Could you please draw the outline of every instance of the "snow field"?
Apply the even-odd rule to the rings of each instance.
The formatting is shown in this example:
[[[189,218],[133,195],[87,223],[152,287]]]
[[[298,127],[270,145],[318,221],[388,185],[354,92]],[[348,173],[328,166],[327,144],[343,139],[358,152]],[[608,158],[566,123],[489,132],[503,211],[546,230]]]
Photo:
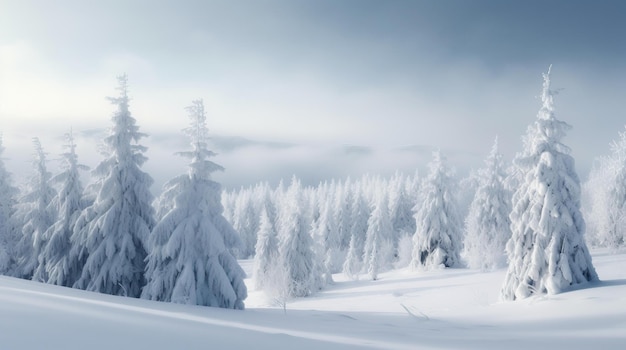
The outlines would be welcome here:
[[[624,349],[626,337],[626,254],[611,255],[605,250],[594,250],[594,262],[602,281],[552,296],[536,296],[516,302],[499,302],[499,293],[506,271],[481,272],[467,269],[448,269],[420,272],[403,269],[381,273],[378,280],[348,280],[341,274],[334,274],[335,283],[311,297],[295,299],[288,303],[286,313],[280,308],[269,305],[262,292],[252,290],[252,279],[245,279],[250,291],[244,311],[165,303],[106,295],[0,276],[0,349],[204,349],[208,348],[231,349],[484,349],[587,349],[591,347],[606,349]],[[247,273],[252,269],[252,261],[241,261]]]

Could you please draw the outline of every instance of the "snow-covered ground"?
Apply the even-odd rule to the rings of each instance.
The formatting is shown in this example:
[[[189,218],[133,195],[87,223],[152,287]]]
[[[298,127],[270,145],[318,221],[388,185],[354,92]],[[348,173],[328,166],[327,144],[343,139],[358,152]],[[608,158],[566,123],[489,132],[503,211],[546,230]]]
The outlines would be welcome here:
[[[262,293],[250,290],[245,311],[238,311],[178,305],[104,295],[0,276],[0,349],[278,349],[317,350],[370,348],[387,349],[460,349],[464,348],[485,349],[626,349],[626,254],[611,255],[597,249],[593,254],[593,260],[602,282],[553,296],[536,297],[516,302],[498,302],[498,295],[504,276],[504,270],[486,273],[464,269],[453,269],[430,272],[397,270],[381,274],[379,280],[348,281],[341,274],[335,275],[336,283],[315,296],[291,301],[285,311],[269,304]],[[243,261],[243,266],[248,272],[252,266],[249,261]]]

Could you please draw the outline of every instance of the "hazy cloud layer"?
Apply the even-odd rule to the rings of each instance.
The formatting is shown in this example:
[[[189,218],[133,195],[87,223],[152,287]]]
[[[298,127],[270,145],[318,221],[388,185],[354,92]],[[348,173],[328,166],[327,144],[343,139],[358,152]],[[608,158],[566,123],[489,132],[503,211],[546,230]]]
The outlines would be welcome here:
[[[419,1],[327,0],[309,2],[280,0],[256,1],[197,0],[177,1],[119,0],[88,2],[75,0],[43,1],[0,1],[0,128],[8,136],[5,141],[12,171],[21,176],[29,170],[30,138],[38,135],[49,154],[59,152],[58,138],[71,128],[80,133],[79,154],[90,164],[100,159],[94,145],[109,125],[112,107],[105,97],[115,94],[115,76],[125,72],[130,76],[131,111],[142,131],[151,136],[143,141],[150,146],[147,167],[159,178],[169,176],[178,160],[167,158],[188,144],[179,132],[187,124],[185,107],[196,98],[204,98],[213,145],[227,171],[219,176],[229,186],[286,177],[295,172],[313,181],[322,177],[339,177],[367,172],[393,173],[396,169],[425,168],[433,148],[440,148],[459,170],[479,166],[497,135],[506,158],[511,159],[521,146],[520,138],[540,108],[541,74],[553,63],[553,86],[563,89],[556,100],[557,116],[574,126],[564,142],[571,147],[583,179],[595,156],[609,152],[609,143],[624,126],[623,94],[626,89],[626,48],[622,34],[626,32],[626,2],[614,0],[597,2],[564,0],[507,2],[482,0]]]

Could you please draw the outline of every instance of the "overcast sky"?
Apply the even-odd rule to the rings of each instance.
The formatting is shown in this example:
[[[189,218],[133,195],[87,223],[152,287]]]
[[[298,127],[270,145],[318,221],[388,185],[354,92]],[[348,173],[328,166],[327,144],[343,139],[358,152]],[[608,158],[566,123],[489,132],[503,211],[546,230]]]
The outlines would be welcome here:
[[[423,174],[432,148],[440,148],[461,173],[481,165],[496,135],[508,160],[521,148],[520,138],[540,107],[541,74],[553,63],[553,85],[562,90],[556,100],[557,116],[574,126],[565,141],[573,150],[579,172],[584,180],[594,156],[608,153],[610,141],[624,128],[626,85],[626,1],[369,1],[365,0],[289,1],[157,1],[0,0],[0,129],[3,133],[7,166],[19,182],[29,172],[30,138],[37,135],[52,159],[61,151],[61,136],[71,127],[76,135],[81,162],[94,166],[100,159],[94,148],[109,124],[113,108],[104,97],[114,95],[117,74],[129,74],[131,110],[142,131],[152,135],[141,143],[149,147],[146,167],[158,184],[186,170],[184,161],[170,155],[186,146],[179,131],[187,125],[185,106],[198,97],[204,99],[217,157],[213,160],[227,168],[215,177],[228,188],[289,177],[294,173],[309,183],[332,177],[357,176],[364,172],[389,174],[398,169],[411,173],[418,168]]]

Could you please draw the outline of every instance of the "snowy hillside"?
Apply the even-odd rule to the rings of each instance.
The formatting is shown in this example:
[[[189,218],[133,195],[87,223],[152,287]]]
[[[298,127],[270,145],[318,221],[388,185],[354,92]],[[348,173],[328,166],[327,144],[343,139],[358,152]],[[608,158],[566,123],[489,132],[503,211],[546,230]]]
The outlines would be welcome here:
[[[514,302],[498,302],[498,294],[505,274],[504,270],[487,273],[464,269],[450,269],[425,272],[398,270],[380,274],[379,280],[347,281],[342,274],[333,275],[336,283],[314,296],[295,300],[288,304],[286,314],[280,309],[269,305],[262,293],[253,291],[251,280],[246,280],[250,290],[245,311],[178,305],[111,296],[49,285],[7,277],[0,277],[0,349],[228,349],[339,349],[376,348],[381,349],[462,348],[485,349],[587,349],[591,347],[605,349],[623,349],[626,345],[626,254],[611,255],[601,250],[592,251],[595,265],[602,281],[580,289],[552,296],[540,296]],[[249,273],[252,262],[244,261],[242,265]]]

